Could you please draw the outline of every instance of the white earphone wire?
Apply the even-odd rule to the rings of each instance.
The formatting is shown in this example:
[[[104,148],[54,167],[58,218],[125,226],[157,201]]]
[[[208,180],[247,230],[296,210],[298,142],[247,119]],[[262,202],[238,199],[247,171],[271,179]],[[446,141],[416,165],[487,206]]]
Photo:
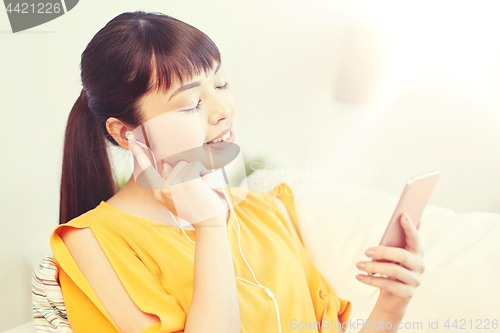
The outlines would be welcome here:
[[[242,256],[247,266],[250,270],[256,283],[256,284],[245,279],[235,276],[235,277],[248,283],[258,287],[263,288],[267,296],[273,300],[274,302],[277,313],[277,317],[279,332],[280,333],[282,332],[281,327],[279,309],[276,299],[274,295],[270,289],[265,287],[258,282],[252,269],[248,263],[244,255],[241,247],[241,243],[240,236],[241,234],[239,222],[237,218],[232,205],[230,201],[226,192],[225,186],[223,186],[222,189],[226,200],[232,213],[235,220],[236,220],[238,227],[238,239],[239,249]],[[194,244],[197,244],[191,240],[184,230],[175,216],[169,211],[172,217],[177,223],[184,234],[188,239],[190,241]],[[227,177],[225,173],[224,168],[221,168],[223,175],[225,185],[229,186],[227,179]]]
[[[377,288],[370,296],[365,302],[362,306],[358,311],[354,317],[354,320],[353,318],[352,322],[356,322],[357,318],[363,309],[366,305],[380,289]],[[343,333],[347,333],[349,332],[351,328],[349,326],[348,329]]]

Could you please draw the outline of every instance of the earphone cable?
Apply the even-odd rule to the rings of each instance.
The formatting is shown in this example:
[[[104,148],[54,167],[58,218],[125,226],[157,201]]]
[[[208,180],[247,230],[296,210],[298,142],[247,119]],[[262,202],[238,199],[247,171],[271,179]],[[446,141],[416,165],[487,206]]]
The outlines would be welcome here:
[[[353,318],[352,322],[356,322],[358,316],[366,305],[380,289],[377,288],[370,296],[365,302],[362,306],[358,311],[354,317],[354,320]],[[350,327],[343,333],[347,333],[349,332],[351,328]]]
[[[240,236],[241,234],[240,225],[235,213],[232,205],[229,199],[224,186],[222,188],[226,200],[233,215],[233,216],[237,223],[238,229],[238,243],[240,252],[247,266],[250,270],[256,283],[256,284],[245,279],[235,276],[235,277],[248,283],[258,287],[263,288],[267,296],[273,300],[276,309],[279,332],[280,333],[282,332],[281,327],[279,308],[276,299],[274,295],[270,289],[265,287],[259,283],[252,269],[248,263],[243,253],[241,246],[241,241]],[[177,219],[169,209],[169,212],[172,217],[177,223],[184,234],[188,239],[190,241],[194,244],[197,244],[192,240],[191,240],[182,227]],[[222,169],[223,174],[227,184],[227,178],[225,174],[223,167]]]

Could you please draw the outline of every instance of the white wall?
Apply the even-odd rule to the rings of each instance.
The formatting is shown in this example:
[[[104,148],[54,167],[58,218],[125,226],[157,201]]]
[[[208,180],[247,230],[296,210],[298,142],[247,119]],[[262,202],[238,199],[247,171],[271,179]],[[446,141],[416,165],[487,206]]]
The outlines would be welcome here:
[[[375,167],[377,173],[361,178],[351,174],[339,178],[399,194],[407,177],[435,169],[442,171],[442,177],[431,200],[432,204],[448,207],[458,212],[475,211],[500,212],[499,191],[500,150],[498,93],[499,55],[495,1],[486,2],[481,6],[459,7],[450,0],[443,5],[424,1],[405,7],[399,2],[309,0],[199,1],[106,1],[84,0],[64,16],[24,32],[12,34],[6,13],[0,10],[0,88],[2,176],[0,209],[2,269],[0,276],[0,331],[31,320],[30,299],[30,273],[45,254],[50,254],[49,235],[57,225],[63,137],[68,114],[81,89],[79,66],[81,53],[97,31],[119,13],[136,10],[161,11],[193,25],[208,34],[221,50],[227,78],[236,92],[240,104],[235,126],[236,140],[248,158],[264,156],[269,163],[285,167],[320,166],[350,171]],[[118,164],[126,168],[128,161],[119,159]]]

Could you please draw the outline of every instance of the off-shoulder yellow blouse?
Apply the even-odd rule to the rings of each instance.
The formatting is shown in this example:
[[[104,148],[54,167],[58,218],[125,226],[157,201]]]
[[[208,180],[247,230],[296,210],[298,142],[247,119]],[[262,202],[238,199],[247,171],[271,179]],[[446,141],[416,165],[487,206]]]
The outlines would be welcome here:
[[[77,266],[59,235],[60,230],[67,227],[84,228],[89,226],[131,298],[142,311],[158,316],[160,321],[141,333],[172,332],[183,332],[186,319],[193,293],[195,245],[188,240],[179,228],[127,214],[102,201],[95,208],[55,228],[50,237],[50,244],[59,272],[59,279],[70,325],[75,333],[94,332],[104,333],[120,332]],[[258,281],[273,292],[279,307],[282,332],[301,332],[302,328],[309,332],[338,332],[333,328],[337,320],[341,323],[348,321],[351,305],[350,301],[338,298],[332,289],[315,267],[303,242],[294,206],[292,190],[284,183],[280,183],[267,193],[230,188],[234,197],[241,196],[245,198],[234,208],[241,230],[241,248]],[[274,301],[267,296],[263,289],[236,278],[239,302],[242,333],[278,333],[278,320]],[[238,227],[232,212],[230,211],[227,230],[236,276],[255,282],[239,251],[238,238]],[[277,197],[283,201],[299,231],[299,237],[273,197]],[[196,241],[195,230],[183,229],[192,240]]]

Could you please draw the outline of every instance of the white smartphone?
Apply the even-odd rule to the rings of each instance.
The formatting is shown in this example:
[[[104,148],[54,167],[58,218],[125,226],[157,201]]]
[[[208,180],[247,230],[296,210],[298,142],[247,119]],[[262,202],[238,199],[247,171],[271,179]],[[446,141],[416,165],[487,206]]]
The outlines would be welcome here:
[[[406,238],[405,233],[400,223],[400,218],[403,213],[408,213],[411,220],[417,228],[420,224],[421,216],[428,202],[440,175],[439,171],[435,171],[413,177],[408,180],[395,210],[383,235],[380,244],[385,246],[405,248],[406,244]],[[372,261],[385,262],[392,262],[382,259]]]

